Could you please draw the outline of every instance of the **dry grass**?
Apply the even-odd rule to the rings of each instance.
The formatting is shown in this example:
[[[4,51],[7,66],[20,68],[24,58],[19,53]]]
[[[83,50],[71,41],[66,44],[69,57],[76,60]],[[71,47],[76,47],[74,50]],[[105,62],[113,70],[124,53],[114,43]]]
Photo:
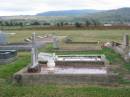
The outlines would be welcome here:
[[[122,37],[124,33],[128,33],[130,36],[130,30],[12,30],[8,31],[5,32],[13,32],[17,34],[13,36],[9,36],[9,41],[12,42],[20,42],[22,41],[23,43],[24,38],[26,38],[30,36],[31,36],[32,31],[33,32],[35,32],[39,35],[51,34],[63,36],[70,36],[72,37],[74,41],[88,41],[86,42],[91,41],[118,41],[118,42],[122,41]]]

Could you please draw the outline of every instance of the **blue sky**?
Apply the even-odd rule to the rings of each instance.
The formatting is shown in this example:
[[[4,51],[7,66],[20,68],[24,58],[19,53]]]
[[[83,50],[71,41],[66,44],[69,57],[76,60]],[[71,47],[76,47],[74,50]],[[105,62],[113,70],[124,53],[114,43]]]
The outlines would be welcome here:
[[[61,10],[78,9],[91,9],[104,10],[115,9],[123,7],[130,7],[130,0],[0,0],[0,16],[4,16],[17,15],[33,15],[37,13],[49,11],[54,10]]]

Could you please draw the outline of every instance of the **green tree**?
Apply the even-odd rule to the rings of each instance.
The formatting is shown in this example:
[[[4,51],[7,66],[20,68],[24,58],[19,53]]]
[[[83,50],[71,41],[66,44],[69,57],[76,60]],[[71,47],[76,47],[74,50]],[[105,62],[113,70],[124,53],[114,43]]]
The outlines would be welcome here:
[[[5,21],[4,24],[4,26],[10,26],[10,23],[7,21]]]
[[[85,24],[88,28],[91,23],[89,20],[88,20],[86,20]]]
[[[98,20],[94,19],[92,19],[92,22],[95,27],[100,24]]]
[[[81,23],[77,22],[75,23],[75,27],[78,27],[76,28],[81,27]]]
[[[57,23],[56,26],[59,27],[60,27],[60,23]]]
[[[36,21],[32,23],[30,24],[32,25],[40,25],[40,23]]]
[[[2,20],[1,22],[0,20],[0,26],[4,25],[3,24]]]
[[[60,22],[60,26],[63,27],[64,26],[64,22]]]

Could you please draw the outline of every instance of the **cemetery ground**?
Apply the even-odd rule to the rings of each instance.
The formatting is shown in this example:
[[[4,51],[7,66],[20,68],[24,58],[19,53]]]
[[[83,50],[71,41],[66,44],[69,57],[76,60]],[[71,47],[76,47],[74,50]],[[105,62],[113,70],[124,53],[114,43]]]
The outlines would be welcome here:
[[[130,63],[126,63],[121,57],[120,55],[116,53],[113,50],[106,48],[103,49],[98,51],[69,51],[71,52],[66,51],[62,52],[60,51],[56,51],[56,54],[105,54],[107,58],[111,63],[111,65],[120,65],[121,69],[119,71],[120,75],[120,79],[117,81],[120,83],[111,86],[105,85],[60,85],[50,84],[44,85],[46,84],[40,85],[26,85],[26,86],[18,84],[12,84],[11,79],[14,73],[15,73],[30,63],[31,59],[31,53],[29,52],[20,52],[19,51],[17,60],[15,62],[5,65],[0,65],[0,97],[130,97],[130,81],[126,79],[127,80],[123,79],[124,75],[130,73]],[[31,36],[31,33],[34,32],[38,33],[38,35],[51,34],[53,34],[61,36],[68,36],[72,37],[74,41],[104,41],[102,42],[110,41],[114,41],[121,42],[123,33],[127,33],[130,35],[129,30],[80,30],[82,31],[72,30],[67,31],[59,30],[50,31],[36,30],[38,31],[30,30],[25,30],[17,31],[19,30],[15,30],[13,31],[6,31],[8,32],[12,32],[16,33],[16,36],[12,36],[9,38],[11,42],[20,42],[24,40],[24,38]],[[47,47],[40,48],[40,51],[53,52],[54,52],[54,49],[52,48],[52,44],[49,44],[45,46]]]
[[[130,30],[42,30],[38,29],[40,30],[9,30],[5,32],[16,33],[16,35],[12,36],[9,37],[9,42],[23,42],[25,37],[26,38],[27,38],[31,36],[32,34],[32,32],[36,32],[38,36],[39,35],[44,35],[51,34],[60,36],[64,37],[67,36],[71,37],[74,41],[85,41],[83,42],[88,41],[86,42],[93,41],[100,41],[104,42],[111,41],[121,42],[122,41],[122,37],[124,33],[128,33],[130,36],[130,32],[129,32]]]

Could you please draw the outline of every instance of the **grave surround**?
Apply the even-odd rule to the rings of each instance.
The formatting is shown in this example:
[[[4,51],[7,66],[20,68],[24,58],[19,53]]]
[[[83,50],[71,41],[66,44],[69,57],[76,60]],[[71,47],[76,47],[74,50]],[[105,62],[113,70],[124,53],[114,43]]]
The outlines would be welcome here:
[[[16,61],[17,55],[17,51],[15,50],[0,50],[0,64],[7,64],[14,61],[15,59]]]

